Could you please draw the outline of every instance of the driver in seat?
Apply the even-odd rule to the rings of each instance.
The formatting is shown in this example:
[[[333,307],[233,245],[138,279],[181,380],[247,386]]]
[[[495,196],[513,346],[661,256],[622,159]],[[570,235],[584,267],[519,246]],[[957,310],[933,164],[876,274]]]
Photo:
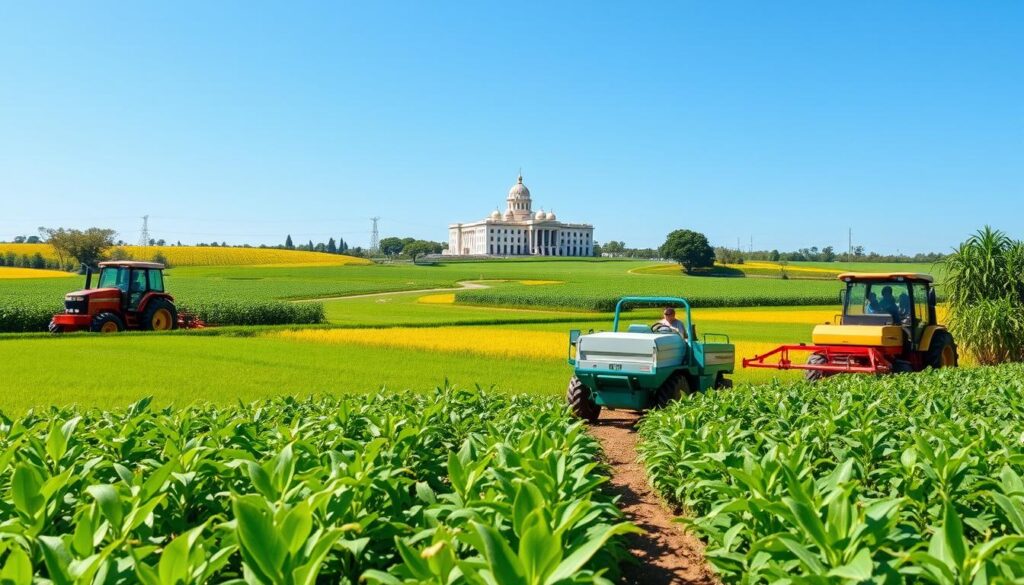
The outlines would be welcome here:
[[[655,324],[655,326],[651,329],[656,330],[667,328],[678,334],[684,339],[686,339],[686,333],[684,324],[676,318],[675,309],[670,307],[664,309],[663,318]]]

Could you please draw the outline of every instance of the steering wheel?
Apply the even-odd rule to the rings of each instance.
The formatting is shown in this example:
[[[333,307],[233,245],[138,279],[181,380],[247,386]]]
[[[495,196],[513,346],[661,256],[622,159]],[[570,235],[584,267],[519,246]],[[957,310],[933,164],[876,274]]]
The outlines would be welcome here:
[[[656,322],[651,327],[651,331],[654,333],[672,333],[675,331],[670,327],[660,322]]]

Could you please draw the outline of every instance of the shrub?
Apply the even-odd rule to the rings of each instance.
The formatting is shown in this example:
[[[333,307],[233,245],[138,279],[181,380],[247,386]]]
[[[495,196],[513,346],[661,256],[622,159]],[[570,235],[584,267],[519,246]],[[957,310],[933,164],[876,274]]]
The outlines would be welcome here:
[[[249,302],[245,301],[197,301],[181,305],[179,310],[191,312],[210,325],[272,325],[295,324],[322,324],[326,319],[323,305],[319,303],[292,303],[272,301]]]

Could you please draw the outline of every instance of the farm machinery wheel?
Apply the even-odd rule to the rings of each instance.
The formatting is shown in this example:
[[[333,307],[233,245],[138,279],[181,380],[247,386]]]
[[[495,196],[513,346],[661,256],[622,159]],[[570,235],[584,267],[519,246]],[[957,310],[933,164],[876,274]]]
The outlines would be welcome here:
[[[719,373],[717,377],[713,388],[719,390],[724,389],[731,389],[733,386],[733,380],[726,378],[723,373]]]
[[[654,391],[654,408],[659,409],[668,406],[670,403],[679,399],[685,394],[691,394],[692,390],[688,381],[684,373],[680,371],[673,374],[660,386]]]
[[[929,348],[924,357],[924,364],[936,369],[946,367],[958,367],[958,350],[951,334],[946,331],[936,331],[932,339]]]
[[[178,317],[175,305],[163,298],[158,298],[151,301],[146,308],[142,316],[141,323],[142,328],[146,330],[159,331],[164,331],[178,328]]]
[[[830,375],[829,373],[819,370],[805,370],[805,379],[810,382],[816,382],[821,380]],[[806,363],[810,365],[823,365],[829,363],[825,355],[820,353],[813,353],[808,358]]]
[[[115,333],[125,330],[125,325],[119,316],[111,312],[101,312],[94,317],[90,328],[92,332],[105,333]]]
[[[574,414],[578,417],[591,423],[596,422],[601,412],[601,406],[596,403],[589,388],[584,385],[577,377],[573,376],[569,382],[566,398],[569,406]]]

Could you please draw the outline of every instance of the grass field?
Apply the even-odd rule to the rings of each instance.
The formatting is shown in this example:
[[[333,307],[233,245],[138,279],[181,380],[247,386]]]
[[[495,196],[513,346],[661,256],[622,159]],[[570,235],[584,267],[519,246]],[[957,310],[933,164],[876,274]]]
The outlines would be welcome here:
[[[426,390],[450,381],[469,388],[476,384],[506,391],[561,395],[571,371],[565,362],[568,329],[610,330],[612,318],[607,311],[556,310],[543,305],[557,305],[575,291],[585,295],[661,294],[684,295],[694,300],[698,333],[725,333],[737,346],[737,357],[749,357],[785,342],[808,342],[813,324],[831,320],[837,309],[839,283],[748,278],[699,278],[670,273],[636,274],[636,269],[658,265],[631,261],[532,260],[464,263],[436,266],[409,265],[180,267],[168,271],[168,287],[180,301],[214,298],[253,300],[311,298],[324,305],[329,328],[232,327],[166,335],[130,334],[110,338],[81,335],[63,337],[4,335],[0,343],[5,362],[18,365],[5,371],[0,410],[13,412],[48,404],[122,405],[144,395],[153,395],[158,403],[225,402],[284,394],[365,392],[382,388]],[[58,306],[64,293],[78,284],[70,278],[0,280],[0,314],[7,299],[35,299]],[[817,306],[709,308],[754,294],[781,304],[798,303],[808,294],[821,300]],[[454,302],[467,293],[480,304],[508,292],[526,295],[523,306],[485,306]],[[796,378],[796,373],[737,369],[736,382]],[[489,289],[454,292],[401,292],[448,287],[470,280],[485,281]],[[651,323],[659,318],[657,309],[627,312],[623,323]]]

